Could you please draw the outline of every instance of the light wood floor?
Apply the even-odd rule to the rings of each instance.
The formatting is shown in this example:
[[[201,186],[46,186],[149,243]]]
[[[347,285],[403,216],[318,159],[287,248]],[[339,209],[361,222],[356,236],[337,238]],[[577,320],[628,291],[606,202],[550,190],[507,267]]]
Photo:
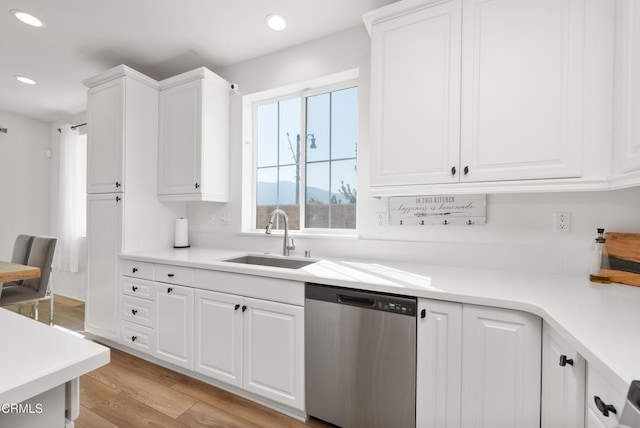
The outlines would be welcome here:
[[[275,427],[329,427],[322,422],[314,420],[304,423],[230,393],[120,351],[111,349],[111,363],[81,377],[80,384],[80,415],[75,424],[76,428],[149,427]],[[76,331],[82,331],[84,323],[84,303],[61,296],[55,296],[54,323]],[[48,321],[48,301],[40,305],[40,321]],[[28,314],[29,310],[25,305],[23,313]],[[17,307],[5,307],[16,312]]]

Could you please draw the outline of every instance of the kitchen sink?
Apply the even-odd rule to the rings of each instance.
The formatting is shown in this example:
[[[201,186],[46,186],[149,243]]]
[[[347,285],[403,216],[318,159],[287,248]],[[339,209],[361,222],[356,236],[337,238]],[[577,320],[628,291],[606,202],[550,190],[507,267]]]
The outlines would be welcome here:
[[[226,262],[245,264],[252,265],[257,265],[293,269],[298,269],[314,263],[317,261],[315,260],[309,260],[275,257],[271,256],[253,255],[247,255],[245,256],[224,260]]]

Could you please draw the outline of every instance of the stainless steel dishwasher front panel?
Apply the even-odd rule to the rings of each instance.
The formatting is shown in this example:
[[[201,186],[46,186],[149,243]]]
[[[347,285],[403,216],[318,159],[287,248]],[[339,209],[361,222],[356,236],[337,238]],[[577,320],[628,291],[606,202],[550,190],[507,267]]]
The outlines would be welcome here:
[[[307,414],[342,427],[395,428],[415,427],[416,351],[416,300],[374,293],[352,292],[353,297],[344,296],[345,303],[316,300],[309,298],[308,291],[305,309],[306,327],[306,392]],[[376,308],[358,306],[368,298]],[[407,307],[412,314],[395,313],[402,307]],[[352,290],[325,287],[348,292]],[[307,284],[307,292],[310,286],[319,286]],[[388,310],[391,303],[393,311]]]

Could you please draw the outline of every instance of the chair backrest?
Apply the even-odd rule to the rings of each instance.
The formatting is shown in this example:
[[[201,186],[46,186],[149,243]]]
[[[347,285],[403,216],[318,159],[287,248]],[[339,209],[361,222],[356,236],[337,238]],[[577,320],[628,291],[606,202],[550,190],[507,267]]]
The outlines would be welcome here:
[[[39,267],[41,271],[40,278],[25,280],[22,286],[28,286],[38,293],[39,297],[44,297],[48,291],[53,259],[57,242],[57,238],[51,237],[41,237],[37,236],[33,240],[30,253],[26,264],[30,266]]]
[[[26,235],[22,234],[17,236],[14,246],[12,256],[11,262],[21,264],[27,264],[28,259],[32,244],[35,236],[31,235]]]

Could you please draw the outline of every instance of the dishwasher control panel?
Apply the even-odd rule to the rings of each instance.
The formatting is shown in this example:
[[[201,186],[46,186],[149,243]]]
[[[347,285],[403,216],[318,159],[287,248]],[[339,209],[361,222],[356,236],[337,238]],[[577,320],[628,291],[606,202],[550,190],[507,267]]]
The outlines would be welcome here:
[[[386,301],[382,299],[378,299],[376,303],[377,309],[390,312],[394,312],[409,315],[415,315],[415,304],[408,304],[400,302],[394,301]]]

